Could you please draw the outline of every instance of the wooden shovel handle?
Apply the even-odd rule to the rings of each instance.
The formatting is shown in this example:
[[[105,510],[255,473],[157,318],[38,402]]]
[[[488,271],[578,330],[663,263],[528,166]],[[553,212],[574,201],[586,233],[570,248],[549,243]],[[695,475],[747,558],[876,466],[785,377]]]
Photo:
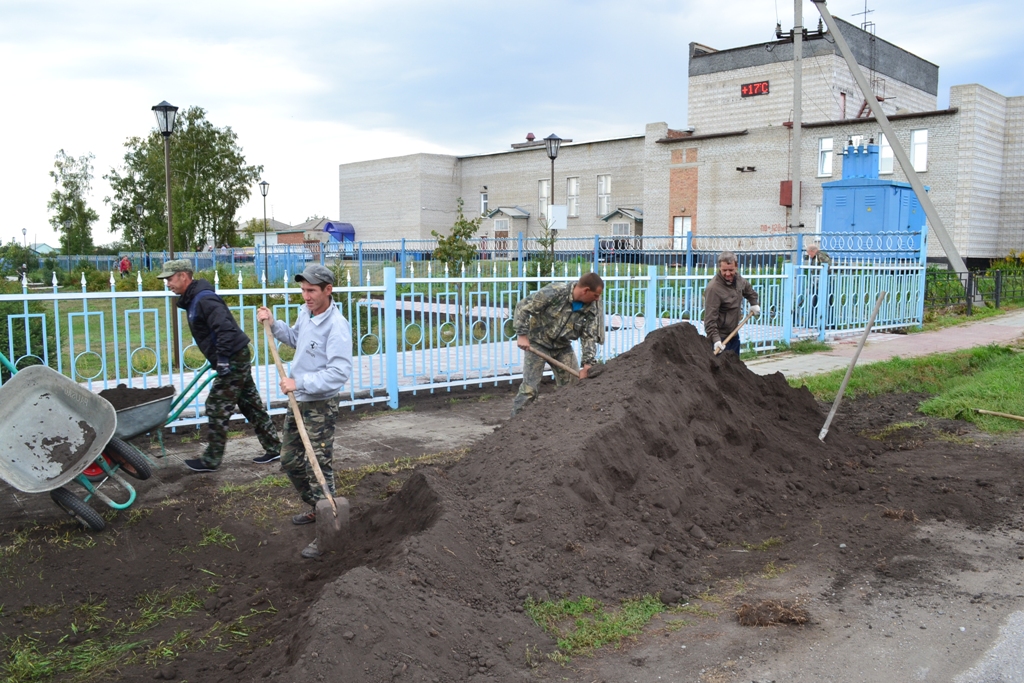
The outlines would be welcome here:
[[[1016,415],[993,411],[975,408],[974,411],[979,414],[990,415],[999,417],[1009,419],[1020,421],[1024,421],[1024,416],[1020,416]]]
[[[749,312],[742,320],[736,328],[727,336],[723,342],[723,346],[728,344],[731,339],[737,335],[739,331],[746,323],[751,316],[753,314]],[[719,355],[721,351],[715,351],[713,355]]]
[[[568,372],[579,379],[579,371],[572,368],[566,365],[546,354],[535,349],[531,346],[527,350],[533,353],[544,360],[553,367],[561,369]]]
[[[294,391],[288,394],[289,402],[308,460],[314,471],[317,480],[325,496],[330,502],[334,515],[338,516],[337,506],[333,495],[329,489],[307,433],[297,401],[294,396]],[[263,323],[264,331],[274,359],[280,379],[284,379],[286,375],[284,367],[279,355],[275,341],[271,332],[271,324],[269,319],[265,319]]]

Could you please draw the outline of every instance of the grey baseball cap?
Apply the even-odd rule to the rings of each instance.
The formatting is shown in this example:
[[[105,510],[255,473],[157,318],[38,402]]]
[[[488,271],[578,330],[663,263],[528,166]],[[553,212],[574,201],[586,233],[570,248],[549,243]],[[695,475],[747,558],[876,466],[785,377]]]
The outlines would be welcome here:
[[[194,273],[192,261],[185,259],[177,259],[164,262],[162,269],[157,277],[161,279],[169,278],[178,272],[183,272]]]
[[[300,282],[304,281],[314,285],[329,284],[334,285],[335,279],[333,272],[329,269],[322,265],[314,264],[306,267],[302,273],[296,274],[294,278],[296,282]]]

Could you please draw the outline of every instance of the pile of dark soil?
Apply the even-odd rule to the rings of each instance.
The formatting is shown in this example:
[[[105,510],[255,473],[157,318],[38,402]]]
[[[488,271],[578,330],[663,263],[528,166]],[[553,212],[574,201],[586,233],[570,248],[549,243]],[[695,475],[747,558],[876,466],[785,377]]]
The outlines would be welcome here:
[[[625,597],[659,593],[665,602],[675,602],[707,585],[710,559],[720,544],[758,543],[838,497],[857,495],[865,485],[851,473],[873,454],[864,440],[833,429],[824,445],[816,438],[823,416],[809,391],[791,389],[782,376],[760,377],[750,372],[733,354],[715,357],[693,327],[685,324],[656,331],[646,342],[609,363],[599,377],[550,395],[503,426],[448,471],[428,470],[411,477],[399,494],[378,509],[364,510],[354,518],[352,547],[339,558],[328,557],[324,564],[367,565],[333,583],[290,644],[283,666],[299,664],[290,675],[301,682],[344,670],[355,680],[386,680],[390,675],[407,674],[410,680],[460,680],[484,674],[506,681],[526,671],[524,640],[548,651],[552,645],[521,611],[526,596],[542,599],[587,595],[613,603]],[[761,567],[764,555],[735,553],[729,569],[740,573]]]
[[[144,404],[174,395],[175,391],[174,386],[166,386],[149,389],[131,388],[124,384],[119,384],[116,388],[100,391],[99,395],[111,403],[116,411]]]

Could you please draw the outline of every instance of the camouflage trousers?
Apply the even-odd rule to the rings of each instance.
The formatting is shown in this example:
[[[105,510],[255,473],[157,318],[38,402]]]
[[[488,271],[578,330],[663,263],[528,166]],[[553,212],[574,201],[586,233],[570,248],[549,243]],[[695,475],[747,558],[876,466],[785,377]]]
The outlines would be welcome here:
[[[523,379],[513,403],[512,412],[513,416],[517,413],[528,403],[536,399],[546,363],[543,359],[530,352],[524,352]],[[531,346],[560,362],[574,369],[579,367],[575,353],[571,347],[556,350],[544,347],[531,341]],[[552,368],[555,380],[557,386],[563,386],[578,381],[576,377],[564,370],[557,368]]]
[[[276,429],[262,401],[251,374],[251,354],[247,346],[229,359],[230,369],[226,376],[218,375],[213,382],[205,404],[209,430],[209,441],[202,460],[205,465],[215,468],[220,465],[224,455],[227,438],[227,423],[237,405],[241,414],[253,425],[257,438],[266,453],[279,454],[281,449],[281,443]]]
[[[335,492],[333,469],[333,443],[338,412],[338,398],[326,400],[302,402],[298,403],[303,422],[314,452],[332,496]],[[281,468],[293,484],[304,502],[315,507],[317,501],[326,497],[305,454],[305,449],[298,431],[293,413],[289,410],[285,417],[281,458]]]

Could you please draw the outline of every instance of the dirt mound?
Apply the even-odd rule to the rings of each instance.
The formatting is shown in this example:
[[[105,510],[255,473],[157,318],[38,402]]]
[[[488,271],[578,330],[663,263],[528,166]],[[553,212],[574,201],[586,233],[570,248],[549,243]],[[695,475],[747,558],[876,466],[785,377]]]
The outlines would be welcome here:
[[[612,361],[596,379],[550,394],[484,439],[469,455],[448,470],[431,469],[410,479],[396,502],[406,512],[441,510],[428,530],[395,543],[393,529],[383,551],[372,542],[385,529],[374,512],[353,521],[354,551],[332,562],[365,564],[327,586],[305,629],[289,645],[288,663],[299,663],[293,680],[305,681],[345,670],[355,680],[382,680],[405,674],[412,680],[463,680],[478,672],[506,680],[524,670],[522,643],[510,649],[507,634],[529,634],[529,643],[544,643],[545,637],[522,612],[523,599],[587,595],[610,601],[645,593],[658,593],[670,603],[699,588],[706,556],[725,541],[736,547],[761,541],[784,525],[787,516],[820,504],[822,498],[856,493],[862,488],[853,477],[840,485],[829,473],[835,461],[870,455],[862,440],[833,430],[826,445],[816,439],[823,417],[810,392],[790,388],[781,375],[761,377],[752,373],[732,354],[716,358],[693,327],[684,323],[654,332],[645,342]],[[422,517],[405,526],[411,533],[430,524]]]
[[[118,411],[174,395],[175,391],[174,386],[167,386],[148,389],[131,388],[124,384],[119,384],[116,388],[103,390],[98,394],[113,405],[114,409]]]

